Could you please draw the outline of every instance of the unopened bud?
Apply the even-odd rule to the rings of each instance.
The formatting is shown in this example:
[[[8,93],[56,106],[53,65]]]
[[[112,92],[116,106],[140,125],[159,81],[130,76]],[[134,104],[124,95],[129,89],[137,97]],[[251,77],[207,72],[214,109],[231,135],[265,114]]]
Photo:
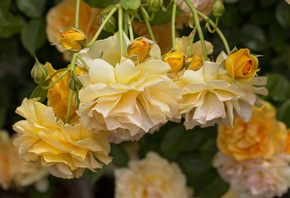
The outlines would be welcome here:
[[[116,26],[116,22],[114,17],[112,16],[111,16],[106,23],[104,27],[105,32],[106,31],[114,34],[115,32]],[[107,16],[108,15],[101,14],[100,19],[100,26],[103,23]]]
[[[135,40],[130,43],[127,49],[128,53],[128,55],[134,59],[137,57],[137,60],[140,62],[144,60],[145,58],[149,56],[150,52],[150,50],[152,47],[149,43],[141,38]]]
[[[149,7],[152,12],[156,12],[161,8],[163,4],[163,0],[147,0],[147,3]]]
[[[187,57],[185,61],[185,67],[189,70],[193,70],[193,71],[197,70],[201,67],[202,61],[200,57],[192,55],[192,56]]]
[[[76,91],[80,90],[83,86],[80,80],[74,75],[72,75],[68,82],[69,86],[70,89],[74,91]]]
[[[167,63],[171,66],[171,68],[170,72],[171,72],[175,73],[179,71],[183,68],[184,64],[184,55],[181,51],[173,50],[172,51],[165,54],[163,58],[163,61]]]
[[[76,28],[71,28],[67,30],[59,30],[62,31],[61,36],[59,39],[61,43],[67,50],[71,50],[73,52],[77,52],[84,48],[86,43],[86,37],[84,33],[80,30]]]
[[[35,58],[35,63],[31,71],[31,77],[34,79],[35,83],[39,84],[43,84],[41,83],[45,82],[46,78],[48,74],[48,72],[45,66],[40,63],[36,57]]]
[[[212,12],[215,17],[218,18],[222,16],[225,9],[223,3],[222,4],[221,0],[217,0],[213,3],[212,8]]]

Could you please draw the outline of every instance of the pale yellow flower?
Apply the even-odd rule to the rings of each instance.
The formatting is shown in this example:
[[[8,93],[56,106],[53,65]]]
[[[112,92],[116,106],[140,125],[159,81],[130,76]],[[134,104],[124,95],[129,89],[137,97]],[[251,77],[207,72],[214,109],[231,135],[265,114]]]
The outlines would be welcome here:
[[[276,112],[275,107],[269,103],[263,100],[263,104],[262,108],[253,107],[253,113],[249,121],[245,122],[239,117],[236,119],[234,121],[233,127],[224,125],[219,125],[217,143],[219,149],[223,154],[234,157],[237,161],[242,161],[255,158],[270,158],[274,155],[284,152],[285,148],[285,142],[287,135],[287,129],[285,124],[275,119]]]
[[[93,132],[86,129],[80,124],[73,125],[65,124],[55,116],[52,108],[48,107],[34,99],[24,99],[21,106],[16,109],[16,113],[25,118],[26,120],[19,121],[13,125],[13,129],[19,133],[19,136],[15,139],[14,144],[18,149],[21,158],[27,161],[39,162],[44,166],[46,166],[51,174],[57,177],[68,178],[80,177],[85,169],[87,168],[93,171],[97,168],[102,168],[103,163],[107,164],[112,160],[108,155],[110,151],[110,146],[107,140],[108,133],[96,131]]]
[[[170,163],[165,159],[161,158],[160,156],[153,152],[149,152],[144,160],[133,160],[129,162],[129,168],[116,169],[115,174],[116,182],[115,193],[115,197],[118,198],[172,198],[191,198],[193,193],[191,189],[186,186],[186,178],[176,163]]]
[[[225,155],[219,152],[213,159],[213,164],[217,169],[219,173],[224,180],[230,184],[231,189],[237,193],[239,198],[266,198],[279,197],[286,193],[290,185],[290,155],[284,154],[284,153],[277,155],[273,156],[269,159],[258,158],[260,159],[253,159],[242,162],[237,161],[233,158]]]
[[[71,77],[71,73],[69,72],[52,87],[48,90],[47,99],[47,104],[53,108],[53,110],[57,117],[64,121],[66,120],[67,109],[68,103],[69,91],[70,89],[68,84],[69,80]],[[71,107],[70,118],[70,122],[72,123],[76,121],[77,121],[78,117],[76,114],[77,107],[75,105],[75,99],[76,93],[73,93],[73,97]],[[56,71],[48,61],[45,65],[48,71],[49,75],[53,75]],[[81,75],[85,73],[87,73],[82,68],[78,67],[75,68],[76,75]],[[59,72],[52,77],[50,84],[54,82],[59,76],[63,74],[63,72]]]
[[[231,189],[230,189],[220,198],[239,198],[236,192]]]
[[[3,189],[7,190],[14,187],[19,188],[28,186],[34,184],[37,190],[44,192],[48,189],[49,184],[47,179],[48,171],[38,163],[32,163],[26,162],[20,159],[18,152],[13,145],[13,139],[10,139],[8,132],[0,129],[0,185]]]
[[[184,116],[185,120],[184,124],[187,129],[190,129],[198,125],[202,127],[205,127],[213,125],[217,123],[222,123],[228,125],[232,125],[235,116],[241,116],[246,122],[250,119],[252,112],[252,105],[259,105],[259,101],[255,93],[267,95],[267,90],[262,87],[257,88],[252,85],[263,85],[267,82],[265,77],[253,78],[252,81],[245,83],[239,83],[238,86],[231,81],[225,81],[226,71],[218,66],[221,64],[205,61],[202,67],[196,71],[187,70],[184,73],[176,83],[182,91],[181,92],[183,99],[179,101],[180,111]]]
[[[118,37],[115,35],[103,41],[98,41],[89,48],[80,52],[89,64],[89,74],[78,77],[84,86],[80,91],[79,96],[81,102],[80,107],[77,113],[80,117],[80,121],[86,128],[91,129],[109,130],[115,133],[114,136],[120,140],[134,140],[138,139],[147,132],[166,122],[170,119],[179,118],[177,101],[180,99],[180,91],[173,81],[164,75],[170,70],[170,66],[159,59],[151,58],[136,65],[129,59],[122,57],[121,62],[118,50]],[[160,49],[154,44],[150,52],[151,56],[160,57]],[[98,59],[98,55],[103,50],[103,59]]]
[[[48,41],[51,43],[55,43],[59,42],[59,38],[61,34],[58,30],[64,29],[68,29],[70,27],[74,27],[75,4],[76,6],[75,0],[64,0],[55,6],[56,7],[51,8],[47,14],[46,19],[47,25],[46,30]],[[98,29],[100,24],[99,23],[99,13],[101,10],[97,8],[92,8],[85,2],[81,1],[80,8],[80,16],[79,27],[85,34],[87,38],[87,42],[91,40]],[[59,45],[55,45],[59,52],[64,46]],[[66,53],[65,57],[68,61],[69,56]]]

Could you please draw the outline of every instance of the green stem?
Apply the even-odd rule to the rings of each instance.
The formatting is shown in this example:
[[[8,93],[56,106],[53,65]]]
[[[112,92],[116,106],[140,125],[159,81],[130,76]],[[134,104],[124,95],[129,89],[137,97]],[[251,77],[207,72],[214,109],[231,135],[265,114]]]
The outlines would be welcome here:
[[[173,50],[176,50],[176,45],[175,30],[175,24],[176,14],[177,4],[177,0],[174,0],[172,12],[172,17],[171,24],[172,22],[171,26],[172,40],[172,46]]]
[[[79,28],[79,22],[80,8],[80,4],[81,0],[76,0],[75,16],[75,27],[78,28]]]
[[[100,26],[98,30],[91,41],[84,47],[89,47],[95,42],[102,31],[105,25],[110,18],[117,10],[119,6],[119,4],[117,4],[110,12]]]
[[[72,101],[73,95],[73,90],[70,89],[69,92],[68,102],[67,109],[66,119],[66,123],[69,123],[71,108]],[[74,53],[73,55],[69,69],[71,72],[71,76],[75,75],[75,66],[77,57],[77,53]]]
[[[217,27],[216,26],[216,31],[221,39],[226,49],[227,54],[230,54],[230,49],[227,41],[220,29]],[[207,21],[210,25],[214,27],[215,25],[215,23],[208,17],[202,13],[198,11],[198,15],[199,15]]]
[[[150,19],[149,15],[148,14],[144,7],[141,7],[141,11],[146,25],[150,36],[152,41],[156,42],[155,41],[155,38],[151,27],[148,19]],[[148,16],[149,18],[147,18]]]
[[[202,47],[204,58],[205,62],[206,61],[208,60],[206,47],[203,34],[200,24],[196,8],[193,5],[190,0],[184,0],[187,4],[191,11],[193,15],[195,23],[195,27],[197,30]]]
[[[123,28],[124,32],[127,36],[128,37],[129,22],[128,21],[127,14],[128,14],[125,10],[124,15],[125,15],[124,18],[124,24]]]
[[[134,35],[133,28],[131,20],[132,20],[135,18],[133,16],[132,19],[130,19],[130,17],[128,13],[126,12],[127,19],[129,24],[129,29],[130,41],[132,42],[134,39]]]
[[[187,55],[191,56],[192,54],[192,48],[195,36],[196,33],[194,29],[194,33],[190,33],[194,35],[191,35],[190,42],[189,50],[189,54]]]
[[[87,64],[84,60],[80,55],[81,54],[77,53],[77,58],[80,59],[81,62],[83,63],[85,70],[89,71],[89,68]]]
[[[119,6],[118,13],[118,22],[119,32],[120,52],[120,56],[123,57],[124,53],[123,34],[123,11],[122,6]]]
[[[220,18],[216,18],[216,20],[215,24],[214,29],[211,29],[211,25],[210,24],[207,28],[210,33],[214,33],[215,32],[218,25],[219,19]]]
[[[41,88],[46,90],[51,88],[52,87],[60,80],[68,73],[68,70],[67,70],[61,74],[58,78],[49,85],[47,86],[41,86]]]

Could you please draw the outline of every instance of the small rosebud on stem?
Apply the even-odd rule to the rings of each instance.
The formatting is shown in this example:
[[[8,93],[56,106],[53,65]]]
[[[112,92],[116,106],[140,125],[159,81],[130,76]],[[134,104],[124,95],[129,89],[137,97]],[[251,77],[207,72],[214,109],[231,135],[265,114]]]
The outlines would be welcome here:
[[[84,48],[86,43],[86,37],[84,33],[80,30],[76,28],[69,28],[71,29],[60,31],[62,31],[61,36],[59,39],[61,44],[62,44],[66,51],[67,50],[73,52],[77,52]]]
[[[45,82],[46,78],[48,74],[48,72],[45,66],[40,63],[36,57],[35,58],[35,63],[31,71],[31,77],[34,79],[35,83],[39,84],[43,84],[41,83]]]
[[[148,42],[141,38],[135,40],[130,43],[127,49],[129,57],[136,57],[137,55],[137,59],[140,63],[142,61],[149,56],[150,52],[150,50],[152,47]]]
[[[179,71],[183,68],[184,64],[184,55],[181,51],[175,50],[173,50],[169,52],[164,55],[163,60],[164,62],[168,63],[171,67],[170,73],[171,72],[175,73]]]
[[[223,3],[222,4],[221,0],[217,0],[213,3],[212,8],[212,12],[215,17],[218,18],[222,16],[225,9]]]
[[[192,56],[187,57],[185,61],[185,68],[187,68],[189,70],[193,70],[193,71],[197,70],[201,67],[202,61],[200,57],[192,55]]]
[[[163,0],[147,0],[147,5],[148,3],[149,9],[153,12],[157,12],[163,5]]]

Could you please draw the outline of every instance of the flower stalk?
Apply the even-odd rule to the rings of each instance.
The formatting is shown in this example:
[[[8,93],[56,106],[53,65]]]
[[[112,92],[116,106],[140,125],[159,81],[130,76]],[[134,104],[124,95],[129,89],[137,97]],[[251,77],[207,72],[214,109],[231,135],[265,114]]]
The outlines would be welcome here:
[[[81,0],[76,0],[76,4],[75,15],[75,27],[78,28],[79,28],[79,20],[80,8],[80,4]]]
[[[90,47],[97,39],[100,34],[104,28],[106,24],[110,18],[117,10],[119,6],[119,4],[117,4],[109,13],[100,26],[98,30],[91,41],[84,47]]]
[[[119,6],[118,13],[118,22],[119,32],[120,48],[120,56],[123,57],[124,53],[124,49],[123,44],[124,46],[123,39],[123,10],[122,6]]]
[[[196,8],[194,7],[190,0],[185,0],[185,1],[190,9],[193,15],[195,23],[195,27],[198,33],[199,37],[199,38],[201,42],[204,58],[205,62],[206,61],[208,60],[206,47],[205,44],[203,33],[201,28],[197,12]]]
[[[151,27],[149,21],[150,18],[147,12],[144,7],[140,7],[141,11],[143,17],[149,33],[151,40],[155,42],[156,41]]]
[[[172,22],[171,26],[172,38],[172,46],[173,50],[176,50],[176,46],[175,33],[175,24],[176,14],[177,4],[177,0],[174,0],[172,14],[172,19],[171,23]]]

